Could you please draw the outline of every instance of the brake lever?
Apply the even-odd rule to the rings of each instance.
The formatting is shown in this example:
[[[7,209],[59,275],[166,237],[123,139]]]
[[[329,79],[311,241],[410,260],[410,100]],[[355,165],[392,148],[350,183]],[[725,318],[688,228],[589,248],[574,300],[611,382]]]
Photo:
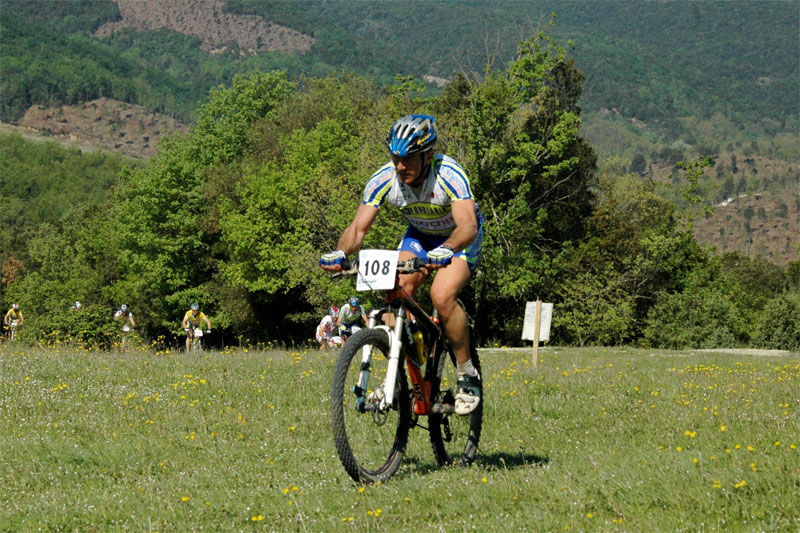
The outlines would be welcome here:
[[[357,274],[358,270],[358,260],[356,259],[350,260],[346,258],[342,261],[341,266],[342,270],[331,275],[330,278],[337,278],[343,276],[349,275],[353,275]]]

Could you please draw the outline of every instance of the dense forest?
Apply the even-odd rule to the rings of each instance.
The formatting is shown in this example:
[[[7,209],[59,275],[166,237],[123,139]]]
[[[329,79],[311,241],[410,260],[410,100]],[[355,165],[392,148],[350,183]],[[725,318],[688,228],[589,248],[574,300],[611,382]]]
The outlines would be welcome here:
[[[352,286],[329,279],[316,267],[320,253],[330,250],[355,210],[366,176],[388,159],[381,141],[393,119],[410,112],[430,112],[440,121],[441,150],[464,164],[487,221],[487,239],[481,269],[463,297],[476,318],[480,343],[518,344],[524,302],[538,297],[555,303],[553,342],[565,344],[635,344],[676,348],[750,346],[800,350],[800,262],[781,266],[737,253],[714,255],[692,236],[692,215],[731,195],[762,190],[793,191],[798,176],[789,172],[770,178],[737,172],[735,148],[796,162],[798,57],[781,39],[796,33],[798,14],[793,2],[649,4],[646,14],[629,2],[608,2],[602,13],[585,3],[538,3],[534,14],[522,2],[398,3],[348,2],[226,2],[227,12],[259,15],[315,37],[307,54],[245,53],[233,45],[218,55],[200,50],[197,38],[166,30],[142,31],[125,28],[101,39],[93,35],[100,25],[120,19],[114,2],[5,2],[0,12],[3,41],[0,51],[0,114],[5,122],[17,119],[31,104],[56,105],[107,96],[191,121],[191,133],[163,141],[155,158],[146,162],[28,142],[17,135],[0,135],[0,233],[0,303],[20,302],[28,318],[22,338],[32,342],[60,342],[69,338],[101,346],[116,337],[110,309],[127,302],[145,339],[172,344],[188,302],[199,300],[225,342],[305,343],[324,309],[352,294]],[[405,224],[398,214],[385,209],[365,246],[393,247]],[[672,171],[666,179],[641,178],[658,161]],[[413,7],[425,21],[447,21],[433,31],[407,15]],[[725,57],[698,67],[698,53]],[[442,88],[423,81],[430,75],[449,79]],[[67,310],[75,299],[86,303],[80,316]],[[800,209],[787,194],[784,217]],[[709,33],[721,38],[689,40]],[[552,27],[549,11],[560,11]]]

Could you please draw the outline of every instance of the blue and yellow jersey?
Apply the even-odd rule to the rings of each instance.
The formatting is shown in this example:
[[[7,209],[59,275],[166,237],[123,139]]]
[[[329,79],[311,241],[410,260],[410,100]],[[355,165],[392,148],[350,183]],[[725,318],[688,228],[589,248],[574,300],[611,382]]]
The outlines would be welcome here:
[[[8,312],[6,316],[7,316],[8,321],[17,320],[21,318],[22,314],[21,310],[14,310],[12,307]]]
[[[430,235],[450,235],[456,226],[452,214],[451,204],[458,201],[474,199],[467,176],[463,168],[451,158],[442,154],[435,154],[427,177],[419,188],[408,186],[397,179],[394,165],[390,162],[381,167],[369,180],[364,190],[362,204],[378,208],[385,203],[398,207],[412,226],[421,232]],[[476,216],[480,226],[484,220],[476,203]]]

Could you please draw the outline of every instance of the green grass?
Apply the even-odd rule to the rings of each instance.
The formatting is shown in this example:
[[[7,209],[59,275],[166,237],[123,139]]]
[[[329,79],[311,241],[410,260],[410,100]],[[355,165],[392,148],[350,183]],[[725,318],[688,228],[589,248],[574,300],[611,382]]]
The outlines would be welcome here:
[[[311,531],[330,530],[555,531],[798,530],[800,523],[800,368],[799,358],[601,348],[581,349],[548,347],[541,352],[539,368],[529,368],[530,350],[482,350],[487,399],[481,448],[472,468],[440,468],[435,464],[424,429],[413,429],[404,465],[393,479],[383,485],[355,485],[341,467],[332,442],[328,411],[330,380],[336,352],[230,350],[199,355],[145,352],[87,352],[72,348],[40,349],[2,344],[0,356],[0,530],[128,530],[147,531],[226,530]]]

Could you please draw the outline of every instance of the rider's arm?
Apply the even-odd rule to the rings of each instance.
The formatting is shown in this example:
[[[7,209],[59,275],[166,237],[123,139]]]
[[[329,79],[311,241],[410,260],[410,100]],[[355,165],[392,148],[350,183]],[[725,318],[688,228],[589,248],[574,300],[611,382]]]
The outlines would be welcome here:
[[[342,251],[347,255],[359,250],[366,234],[377,217],[379,208],[362,204],[359,207],[355,217],[348,227],[344,231],[339,240],[337,245],[337,249]]]
[[[187,329],[187,321],[188,317],[186,316],[185,315],[182,321],[182,327],[184,330]]]
[[[469,246],[474,240],[478,233],[478,224],[474,200],[468,199],[453,202],[451,206],[453,218],[456,226],[452,233],[443,244],[452,248],[454,252],[458,252]]]
[[[207,325],[207,330],[210,330],[211,328],[211,324],[210,320],[206,317],[205,316],[203,317]]]
[[[4,315],[4,319],[3,320],[6,325],[9,323],[9,315],[11,314],[11,310],[10,310]]]
[[[131,327],[136,327],[135,322],[132,316],[133,315],[129,315],[128,317],[131,325]]]
[[[19,313],[19,319],[20,317],[19,323],[20,327],[24,322],[24,315],[21,310]]]

